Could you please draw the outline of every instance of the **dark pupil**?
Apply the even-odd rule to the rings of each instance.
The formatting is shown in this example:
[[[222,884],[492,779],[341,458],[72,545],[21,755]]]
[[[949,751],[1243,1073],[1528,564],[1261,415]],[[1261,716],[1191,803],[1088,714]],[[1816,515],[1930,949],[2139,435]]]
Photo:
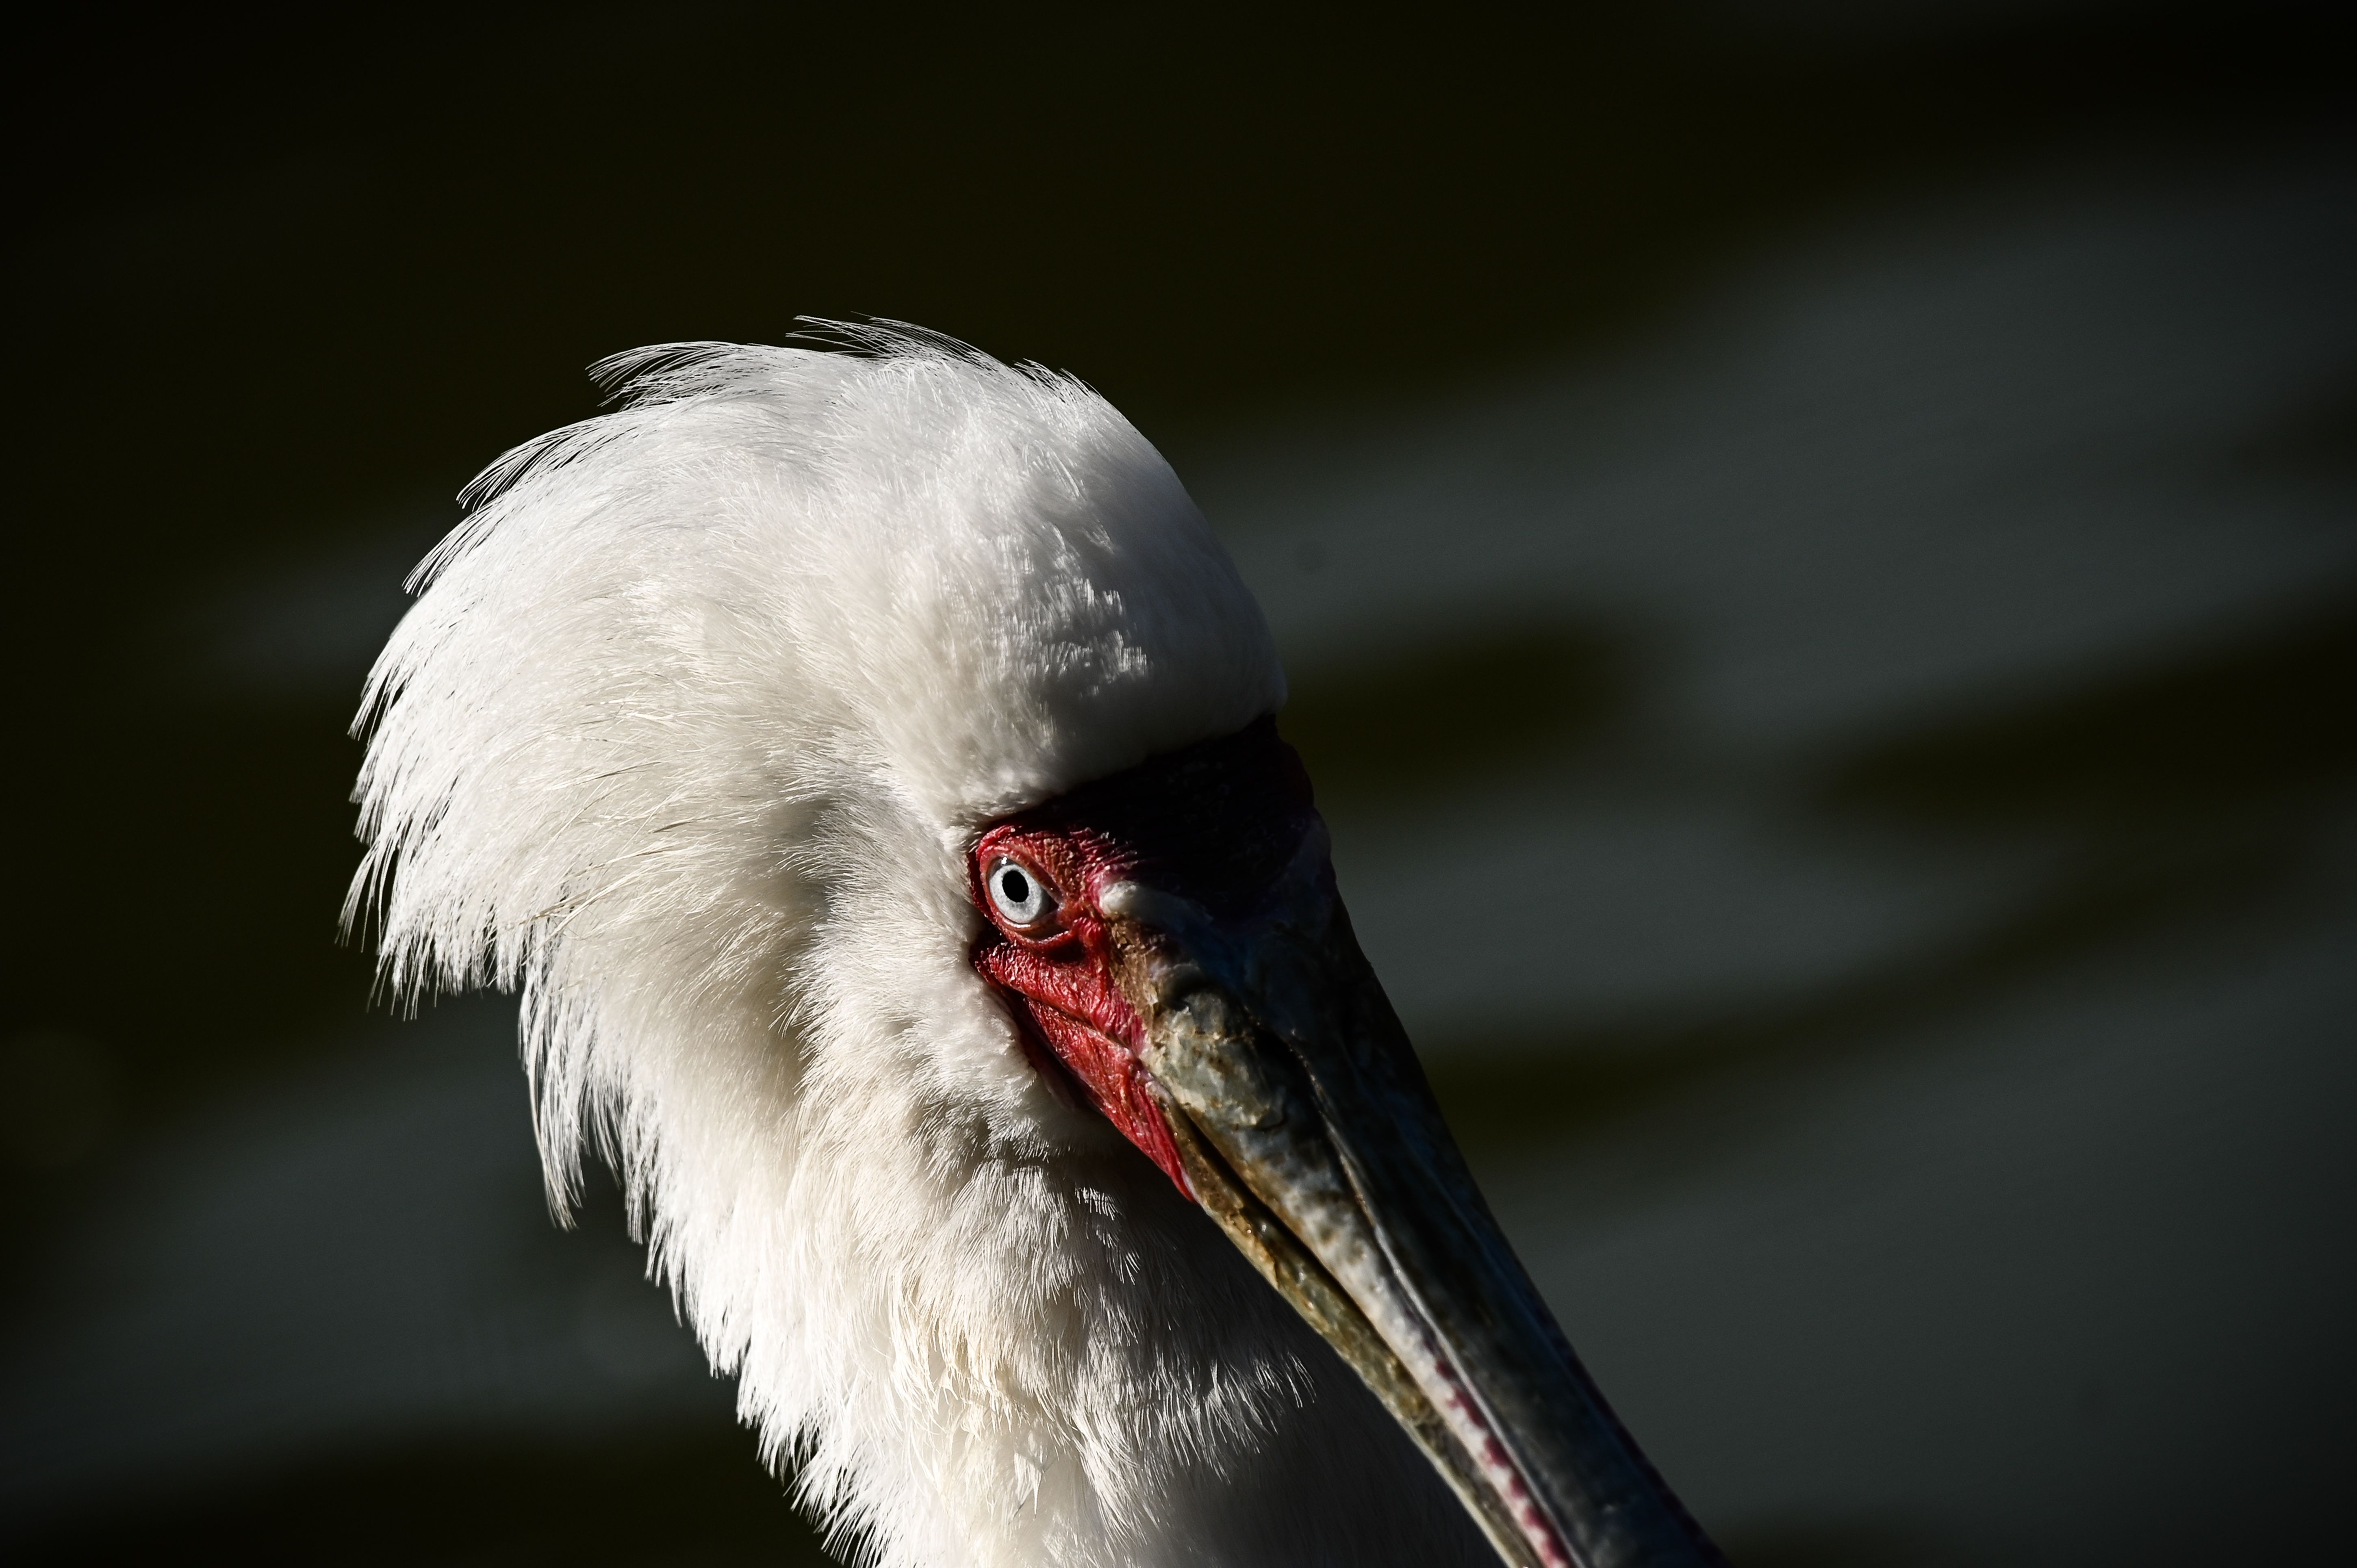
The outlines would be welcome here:
[[[1010,904],[1020,905],[1028,901],[1030,896],[1030,886],[1021,871],[1010,867],[1002,873],[1001,883],[1002,893]]]

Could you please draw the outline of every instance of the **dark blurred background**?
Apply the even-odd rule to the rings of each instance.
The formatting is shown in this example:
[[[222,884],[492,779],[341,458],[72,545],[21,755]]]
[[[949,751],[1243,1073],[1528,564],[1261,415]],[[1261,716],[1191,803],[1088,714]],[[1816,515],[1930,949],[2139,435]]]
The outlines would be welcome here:
[[[10,862],[0,1122],[10,1230],[0,1266],[0,1550],[26,1563],[232,1550],[249,1561],[668,1563],[814,1559],[605,1197],[570,1234],[546,1223],[506,1002],[448,1003],[410,1024],[371,1007],[369,957],[339,943],[358,684],[463,481],[507,446],[596,409],[583,366],[639,343],[781,337],[801,315],[902,317],[1089,378],[1164,448],[1223,533],[1277,625],[1352,909],[1509,1228],[1621,1412],[1739,1564],[2204,1563],[2330,1557],[2357,1450],[2357,118],[2330,7],[1767,0],[1378,21],[1335,13],[757,7],[349,8],[307,20],[77,9],[16,32],[11,190]]]

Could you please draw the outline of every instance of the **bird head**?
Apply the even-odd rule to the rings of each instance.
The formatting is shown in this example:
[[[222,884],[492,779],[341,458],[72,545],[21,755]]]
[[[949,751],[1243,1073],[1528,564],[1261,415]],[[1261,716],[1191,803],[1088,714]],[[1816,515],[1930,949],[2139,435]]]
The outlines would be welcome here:
[[[419,570],[423,594],[371,675],[360,802],[367,854],[347,918],[376,910],[384,971],[404,994],[482,982],[516,987],[550,1189],[565,1204],[588,1145],[616,1160],[659,1267],[773,1448],[799,1451],[803,1490],[921,1559],[925,1487],[1044,1482],[1027,1429],[1105,1444],[1141,1400],[1104,1385],[1114,1344],[1197,1411],[1130,1443],[1184,1448],[1246,1432],[1284,1401],[1184,1367],[1203,1332],[1173,1305],[1190,1264],[1136,1240],[1162,1211],[1200,1211],[1404,1426],[1507,1562],[1553,1568],[1714,1559],[1593,1387],[1482,1201],[1343,912],[1308,778],[1276,728],[1286,686],[1260,610],[1166,463],[1111,407],[1079,382],[902,328],[840,328],[830,349],[682,345],[613,360],[622,407],[518,449],[477,482],[469,520]],[[891,1407],[910,1425],[1000,1434],[922,1459],[874,1412]],[[1100,1455],[1082,1466],[1101,1513],[1120,1467]]]

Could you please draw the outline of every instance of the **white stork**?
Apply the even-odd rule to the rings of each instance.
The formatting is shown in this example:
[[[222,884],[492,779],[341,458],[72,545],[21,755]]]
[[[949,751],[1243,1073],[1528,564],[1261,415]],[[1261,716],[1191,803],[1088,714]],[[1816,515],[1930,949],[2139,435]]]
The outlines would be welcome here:
[[[673,345],[607,360],[622,405],[511,452],[470,487],[471,515],[417,570],[421,596],[374,667],[362,712],[361,866],[346,918],[375,911],[383,972],[399,995],[485,983],[518,989],[543,1160],[561,1211],[592,1144],[616,1164],[656,1271],[806,1507],[883,1568],[1510,1563],[1552,1568],[1718,1560],[1597,1394],[1485,1208],[1341,909],[1306,775],[1273,725],[1286,684],[1258,607],[1161,456],[1087,386],[917,331],[862,326],[815,348]]]

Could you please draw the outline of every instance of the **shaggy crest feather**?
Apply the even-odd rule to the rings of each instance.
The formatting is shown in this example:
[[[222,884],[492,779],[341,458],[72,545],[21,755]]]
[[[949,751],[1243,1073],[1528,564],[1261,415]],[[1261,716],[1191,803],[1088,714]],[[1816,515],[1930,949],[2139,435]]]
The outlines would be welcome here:
[[[360,723],[369,747],[357,794],[366,853],[346,919],[376,914],[383,973],[399,996],[483,983],[515,988],[549,1190],[561,1211],[576,1193],[584,1146],[600,1145],[623,1177],[634,1226],[717,1369],[737,1376],[741,1412],[838,1539],[887,1566],[1356,1562],[1386,1555],[1407,1510],[1455,1508],[1364,1393],[1194,1209],[1103,1122],[1048,1094],[966,956],[977,932],[963,858],[980,824],[1158,753],[1237,729],[1281,703],[1285,685],[1260,612],[1167,464],[1117,413],[1079,381],[888,325],[834,328],[844,351],[685,343],[615,357],[598,369],[622,384],[616,410],[517,447],[473,484],[470,516],[419,567],[419,598],[371,671]],[[1272,1504],[1307,1489],[1332,1505],[1310,1514]]]

